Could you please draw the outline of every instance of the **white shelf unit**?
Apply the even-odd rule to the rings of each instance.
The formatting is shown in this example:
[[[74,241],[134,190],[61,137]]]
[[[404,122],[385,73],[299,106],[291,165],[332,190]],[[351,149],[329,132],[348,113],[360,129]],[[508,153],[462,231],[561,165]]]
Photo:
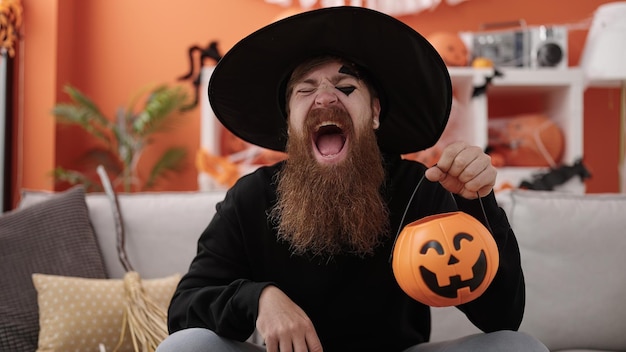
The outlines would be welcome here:
[[[579,68],[559,69],[498,69],[503,73],[503,77],[494,77],[485,94],[472,98],[473,88],[481,86],[485,83],[486,77],[493,76],[493,69],[476,69],[468,67],[449,67],[456,102],[453,108],[462,108],[463,121],[455,126],[462,129],[464,138],[469,143],[486,148],[488,141],[488,119],[491,117],[488,110],[489,100],[518,98],[523,99],[528,96],[542,96],[544,112],[554,120],[563,131],[565,138],[565,151],[561,162],[570,165],[583,156],[583,101],[584,85],[582,72]],[[201,146],[211,152],[216,153],[216,120],[206,98],[207,86],[213,67],[205,67],[203,71],[201,91],[202,126]],[[496,190],[504,184],[519,185],[522,180],[530,180],[533,174],[546,170],[542,168],[524,167],[505,167],[499,169]],[[576,179],[558,188],[568,192],[584,193],[584,183]],[[208,176],[201,174],[199,181],[202,189],[207,188]]]
[[[493,76],[493,69],[479,69],[460,67],[450,67],[449,71],[451,76],[455,98],[461,103],[467,103],[471,108],[473,123],[464,125],[467,135],[467,142],[486,148],[488,141],[488,122],[490,118],[513,116],[520,114],[520,111],[506,111],[505,115],[493,116],[489,110],[489,101],[493,99],[515,100],[522,102],[526,99],[540,99],[540,110],[533,113],[543,113],[550,117],[561,129],[565,138],[564,154],[560,164],[571,165],[583,156],[583,107],[584,79],[582,71],[578,68],[558,69],[539,69],[519,68],[499,69],[502,75],[493,78],[485,93],[472,98],[473,88],[484,85],[487,77]],[[544,167],[504,167],[499,169],[496,190],[506,183],[516,186],[524,179],[531,180],[533,174],[548,171]],[[569,192],[584,193],[584,183],[577,176],[557,189]]]

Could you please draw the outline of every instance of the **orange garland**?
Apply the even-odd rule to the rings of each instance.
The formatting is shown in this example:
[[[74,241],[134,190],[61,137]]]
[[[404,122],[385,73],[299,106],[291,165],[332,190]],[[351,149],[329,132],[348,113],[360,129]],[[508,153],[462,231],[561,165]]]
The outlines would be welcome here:
[[[14,46],[19,37],[18,31],[22,23],[22,8],[20,0],[0,0],[0,48],[5,49],[12,58],[15,54]]]
[[[199,171],[206,173],[210,176],[220,185],[230,187],[236,182],[239,177],[239,169],[236,163],[230,161],[227,157],[223,157],[209,153],[206,149],[201,149],[196,154],[196,166]]]

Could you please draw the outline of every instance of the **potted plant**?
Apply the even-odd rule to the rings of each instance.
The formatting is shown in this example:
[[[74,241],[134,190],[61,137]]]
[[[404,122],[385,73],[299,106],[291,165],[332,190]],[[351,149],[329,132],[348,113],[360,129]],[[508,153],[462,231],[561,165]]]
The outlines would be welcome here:
[[[144,181],[138,178],[137,165],[145,148],[153,142],[152,136],[157,133],[166,131],[184,115],[181,110],[187,103],[187,93],[179,86],[172,87],[161,85],[149,90],[143,104],[140,109],[136,108],[138,101],[147,94],[137,94],[127,108],[119,108],[114,119],[107,118],[90,98],[71,85],[66,85],[64,91],[71,97],[72,103],[59,103],[53,107],[52,113],[59,123],[79,126],[98,140],[98,145],[86,151],[81,164],[93,166],[103,165],[109,174],[114,186],[119,187],[125,192],[149,190],[159,179],[182,170],[186,156],[186,149],[181,147],[171,147],[165,150],[152,166],[150,173]],[[64,181],[72,184],[83,183],[88,190],[102,190],[94,172],[90,177],[85,171],[69,170],[58,166],[53,172],[56,181]]]

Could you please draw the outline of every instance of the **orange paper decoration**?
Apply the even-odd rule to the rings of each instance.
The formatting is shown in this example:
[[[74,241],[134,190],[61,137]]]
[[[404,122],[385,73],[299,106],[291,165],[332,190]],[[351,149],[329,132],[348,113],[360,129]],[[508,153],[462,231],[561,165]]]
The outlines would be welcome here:
[[[239,177],[239,167],[233,162],[229,161],[227,157],[223,157],[211,154],[205,149],[199,149],[196,154],[196,166],[198,171],[206,173],[214,179],[219,184],[223,186],[229,187],[233,186]]]

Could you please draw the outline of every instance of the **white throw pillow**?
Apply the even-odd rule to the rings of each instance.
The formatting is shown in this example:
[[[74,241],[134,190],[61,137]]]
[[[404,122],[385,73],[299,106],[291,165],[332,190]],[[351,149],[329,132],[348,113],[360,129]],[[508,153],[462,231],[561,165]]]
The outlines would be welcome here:
[[[573,194],[554,192],[516,190],[498,195],[499,202],[506,211],[519,243],[526,284],[526,306],[524,318],[520,329],[539,339],[552,350],[572,349],[617,350],[626,350],[626,294],[626,275],[622,272],[626,266],[626,194]],[[432,340],[440,341],[479,332],[456,308],[439,308],[433,310],[433,329]]]
[[[552,349],[588,348],[610,350],[626,350],[626,277],[624,273],[626,259],[626,195],[616,194],[593,194],[583,195],[530,191],[516,191],[511,194],[512,204],[510,221],[519,241],[527,287],[526,313],[520,329],[538,338]]]
[[[119,193],[118,199],[125,227],[125,248],[131,265],[144,279],[159,278],[177,273],[186,273],[190,264],[196,253],[197,240],[214,215],[216,203],[224,198],[225,192],[221,191],[205,192],[161,192]],[[95,231],[109,277],[114,278],[123,278],[125,272],[118,258],[115,224],[111,203],[104,193],[88,193],[86,198],[90,219]],[[50,197],[50,192],[26,190],[22,192],[20,208]]]

